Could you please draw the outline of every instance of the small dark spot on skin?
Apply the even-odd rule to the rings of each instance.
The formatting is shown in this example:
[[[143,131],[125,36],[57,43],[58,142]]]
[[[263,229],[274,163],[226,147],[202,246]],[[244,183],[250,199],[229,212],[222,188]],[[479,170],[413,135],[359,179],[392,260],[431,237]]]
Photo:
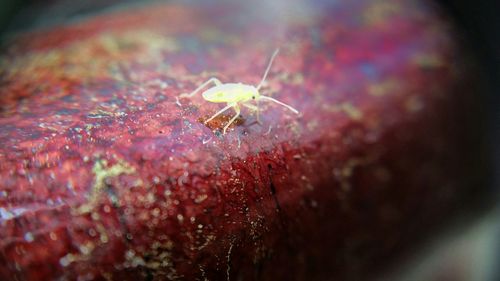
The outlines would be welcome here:
[[[23,114],[22,112],[22,117],[27,118],[36,118],[40,115],[36,114],[35,114],[31,112],[24,112]]]
[[[160,92],[156,92],[155,95],[155,100],[158,101],[164,101],[168,100],[168,97],[162,93]]]
[[[275,187],[273,181],[272,183],[272,179],[270,179],[270,186],[271,194],[274,196],[276,193]],[[271,174],[272,172],[272,165],[270,164],[266,165],[268,166],[269,173]]]
[[[153,281],[154,279],[154,275],[152,271],[153,270],[150,270],[146,268],[146,275],[145,280],[148,281]]]
[[[271,194],[274,195],[272,196],[276,195],[276,190],[273,182],[271,180],[270,185]]]
[[[114,141],[102,138],[95,138],[95,143],[103,147],[112,147],[114,142]]]
[[[109,96],[113,95],[116,91],[116,89],[112,87],[103,87],[98,89],[97,92],[100,96]]]
[[[65,102],[72,102],[74,101],[74,97],[71,95],[66,95],[60,98],[60,99]]]
[[[34,140],[38,139],[43,135],[40,132],[36,131],[32,131],[34,130],[30,131],[29,136],[28,134],[29,139]]]
[[[370,79],[376,79],[378,76],[378,71],[376,67],[372,64],[367,62],[360,64],[360,69],[362,73]]]
[[[421,72],[428,73],[429,73],[433,71],[434,69],[435,68],[431,66],[421,65],[420,64],[419,69],[423,71]]]
[[[160,134],[163,134],[164,132],[165,131],[161,130],[157,132]]]
[[[180,121],[180,119],[177,119],[169,121],[165,122],[162,122],[162,125],[169,126],[169,127],[173,127],[180,126],[181,119]]]
[[[108,103],[111,105],[121,105],[125,103],[125,100],[120,98],[114,97],[107,102]]]
[[[55,113],[59,115],[70,115],[75,114],[79,112],[81,112],[77,109],[72,109],[64,108],[59,110]]]
[[[309,35],[312,43],[315,48],[321,48],[323,41],[322,43],[321,31],[317,28],[313,28],[309,30]]]
[[[279,203],[278,199],[276,195],[276,188],[273,182],[272,177],[272,166],[273,165],[269,164],[267,166],[269,170],[269,186],[271,193],[272,196],[275,202],[276,211],[279,213],[281,212],[281,207]]]
[[[198,107],[197,107],[193,105],[190,105],[186,107],[184,111],[187,113],[197,113],[198,111]]]

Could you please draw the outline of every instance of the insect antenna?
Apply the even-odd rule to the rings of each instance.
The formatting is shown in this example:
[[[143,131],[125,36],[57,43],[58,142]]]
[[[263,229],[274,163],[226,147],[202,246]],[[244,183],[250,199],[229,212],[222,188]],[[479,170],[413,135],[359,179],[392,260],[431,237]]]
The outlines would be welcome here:
[[[260,95],[262,96],[259,96],[259,99],[262,99],[271,101],[279,104],[286,107],[292,111],[297,114],[299,114],[299,112],[294,108],[286,104],[275,99],[270,97],[264,96]]]
[[[267,76],[272,64],[274,59],[278,53],[279,52],[279,48],[277,48],[272,55],[266,70],[260,83],[258,84],[257,89],[258,91],[264,82]]]

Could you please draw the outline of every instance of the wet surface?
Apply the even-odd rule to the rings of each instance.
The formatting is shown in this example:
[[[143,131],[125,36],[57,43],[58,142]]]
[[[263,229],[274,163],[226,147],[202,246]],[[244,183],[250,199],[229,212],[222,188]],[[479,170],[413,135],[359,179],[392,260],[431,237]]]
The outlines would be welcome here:
[[[189,5],[180,3],[157,4],[95,16],[64,26],[15,36],[0,56],[0,277],[17,280],[66,279],[154,280],[173,279],[263,279],[358,278],[364,272],[412,241],[459,205],[469,193],[480,168],[462,165],[477,162],[472,132],[475,108],[469,102],[474,92],[462,53],[454,38],[452,26],[422,1],[350,1],[330,3],[293,1],[258,9],[239,3]],[[205,121],[222,107],[201,97],[179,98],[213,76],[223,81],[256,85],[260,80],[271,54],[278,46],[281,50],[261,92],[289,104],[301,112],[298,116],[276,104],[260,102],[262,123],[257,122],[255,112],[246,109],[224,135],[221,130],[234,113],[232,109],[205,125]],[[461,115],[465,106],[470,116]]]

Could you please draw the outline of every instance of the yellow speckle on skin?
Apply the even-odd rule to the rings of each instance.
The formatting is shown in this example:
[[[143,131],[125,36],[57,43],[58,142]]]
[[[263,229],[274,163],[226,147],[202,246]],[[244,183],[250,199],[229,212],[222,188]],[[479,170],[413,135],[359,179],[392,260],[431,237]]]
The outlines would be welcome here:
[[[50,232],[49,236],[51,240],[55,240],[53,241],[57,240],[57,236],[54,232]]]
[[[354,174],[354,170],[359,167],[368,165],[373,162],[377,159],[377,155],[368,155],[363,157],[354,157],[347,160],[346,164],[341,167],[333,169],[333,173],[335,177],[336,177],[340,184],[341,189],[346,192],[351,190],[351,178]]]
[[[228,33],[225,33],[215,28],[208,27],[204,29],[203,29],[200,35],[200,39],[205,42],[208,43],[221,43],[231,45],[240,43],[241,40],[239,36],[232,35]]]
[[[113,274],[109,272],[102,272],[102,274],[105,280],[108,281],[114,280],[113,278]]]
[[[184,220],[184,218],[182,214],[178,214],[177,217],[178,220],[181,224]]]
[[[399,82],[396,80],[391,78],[375,84],[369,86],[368,91],[369,94],[377,97],[392,93],[397,90],[400,86]]]
[[[291,85],[301,85],[304,81],[305,80],[303,75],[300,73],[291,74],[287,72],[283,72],[277,75],[277,79],[282,82],[285,82]]]
[[[402,7],[398,4],[393,2],[386,2],[376,1],[366,9],[363,14],[363,18],[368,25],[380,24],[385,22],[389,22],[389,18],[394,15],[398,14]]]
[[[106,160],[99,160],[95,162],[92,170],[95,176],[94,181],[89,200],[86,204],[83,205],[78,208],[78,213],[87,213],[91,211],[98,199],[106,185],[106,179],[118,176],[122,174],[131,174],[135,172],[135,168],[131,166],[123,160],[120,160],[115,164],[109,167],[107,167],[108,164]]]
[[[310,131],[315,131],[319,126],[319,121],[316,119],[315,119],[311,120],[311,121],[307,123],[307,127],[309,130]]]
[[[422,54],[417,54],[411,58],[412,63],[416,64],[421,67],[428,68],[435,68],[443,66],[445,63],[443,59],[440,55],[436,54],[431,54],[426,53]]]
[[[417,96],[411,96],[405,101],[404,105],[407,112],[414,113],[420,111],[424,106],[424,102],[423,102],[421,97]]]
[[[84,261],[88,261],[91,257],[91,255],[94,249],[95,249],[95,245],[91,242],[87,242],[82,244],[79,246],[79,253],[69,253],[61,258],[59,260],[60,265],[64,267],[68,266],[72,263],[75,262]]]
[[[342,105],[342,109],[351,119],[356,120],[360,120],[363,116],[362,112],[360,111],[354,106],[350,103],[343,103]]]
[[[194,201],[196,202],[194,203],[199,203],[203,202],[207,197],[208,199],[208,195],[204,194],[197,196]]]
[[[108,77],[114,79],[116,75],[110,72],[110,66],[117,62],[134,61],[145,63],[157,60],[159,52],[175,52],[180,48],[175,38],[165,36],[146,29],[127,31],[108,31],[59,48],[54,48],[48,51],[29,52],[25,54],[16,56],[8,60],[0,56],[0,63],[6,66],[6,77],[16,77],[21,80],[39,85],[46,80],[47,75],[50,74],[51,79],[57,80],[68,79],[82,80]]]
[[[290,81],[292,85],[299,85],[303,84],[304,80],[305,80],[303,75],[301,73],[297,73],[293,75],[292,74],[291,80],[292,81]]]
[[[343,103],[334,105],[330,105],[324,104],[322,108],[328,110],[326,111],[335,112],[343,112],[349,116],[349,118],[350,118],[354,120],[358,120],[362,119],[363,115],[363,113],[356,107],[350,103],[349,102],[345,102]]]

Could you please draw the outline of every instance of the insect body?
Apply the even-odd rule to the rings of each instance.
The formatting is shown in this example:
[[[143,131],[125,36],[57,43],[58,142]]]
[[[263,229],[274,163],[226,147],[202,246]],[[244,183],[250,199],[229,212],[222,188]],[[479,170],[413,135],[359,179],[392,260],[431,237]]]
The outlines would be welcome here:
[[[241,111],[240,106],[244,106],[257,112],[257,119],[260,124],[259,114],[260,112],[259,105],[259,101],[264,100],[275,102],[287,108],[296,114],[300,113],[296,109],[271,97],[261,95],[259,91],[263,84],[266,78],[274,59],[278,53],[279,49],[277,49],[272,56],[262,79],[257,87],[240,83],[226,83],[224,84],[216,78],[211,78],[201,85],[190,94],[183,94],[179,97],[191,97],[193,96],[211,83],[215,84],[215,86],[204,91],[202,95],[205,100],[216,103],[227,103],[227,105],[205,121],[205,124],[232,107],[236,113],[222,130],[225,135],[227,129],[238,117]],[[256,105],[250,104],[251,101],[256,101]]]

